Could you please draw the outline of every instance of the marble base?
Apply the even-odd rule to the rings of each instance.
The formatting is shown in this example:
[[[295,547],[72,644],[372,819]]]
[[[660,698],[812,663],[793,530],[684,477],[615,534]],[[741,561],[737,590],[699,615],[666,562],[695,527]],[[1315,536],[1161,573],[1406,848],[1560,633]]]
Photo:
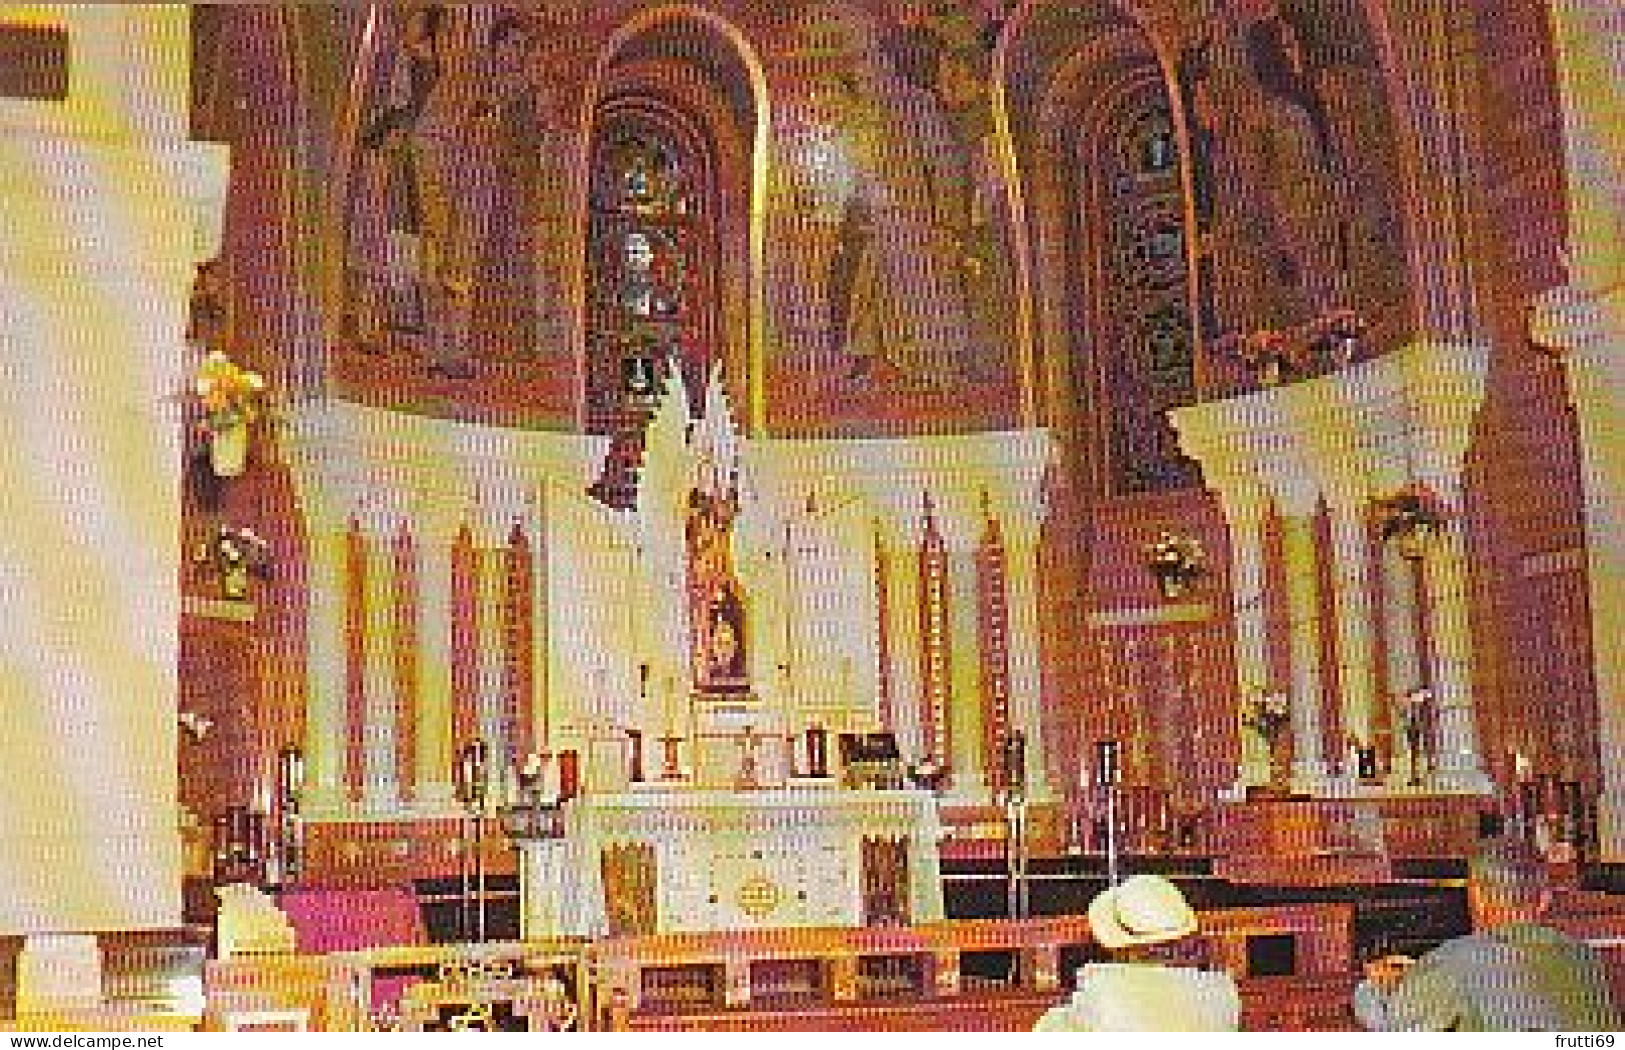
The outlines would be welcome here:
[[[16,1010],[18,1016],[72,1012],[98,1009],[102,1005],[103,972],[101,951],[96,936],[88,934],[35,934],[26,938],[17,959],[17,987]]]

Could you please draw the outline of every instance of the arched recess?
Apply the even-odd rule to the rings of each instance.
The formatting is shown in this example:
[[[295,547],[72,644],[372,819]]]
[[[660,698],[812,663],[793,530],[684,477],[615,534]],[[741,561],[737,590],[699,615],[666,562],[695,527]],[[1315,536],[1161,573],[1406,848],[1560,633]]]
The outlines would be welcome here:
[[[1012,146],[1022,165],[1023,208],[1032,294],[1037,305],[1038,388],[1046,404],[1043,416],[1064,438],[1075,477],[1092,497],[1185,487],[1197,481],[1195,467],[1181,456],[1163,412],[1196,399],[1196,333],[1191,258],[1191,206],[1179,103],[1151,37],[1128,13],[1109,4],[1029,9],[1015,28],[1004,55]]]
[[[1106,3],[1064,5],[1043,0],[1020,9],[1002,54],[1011,146],[1027,192],[1021,208],[1030,294],[1035,302],[1035,383],[1047,420],[1074,440],[1074,472],[1088,490],[1101,495],[1190,485],[1196,474],[1181,459],[1161,415],[1171,407],[1248,388],[1257,378],[1229,347],[1249,332],[1274,328],[1309,348],[1321,322],[1342,310],[1354,310],[1371,323],[1367,354],[1401,341],[1413,329],[1412,270],[1400,185],[1408,147],[1396,129],[1378,39],[1359,0],[1279,0],[1197,21],[1157,22],[1179,38],[1157,39],[1139,11]],[[1133,106],[1110,118],[1105,100],[1137,83],[1146,105],[1164,106],[1179,158],[1177,185],[1183,196],[1184,279],[1191,322],[1176,376],[1164,322],[1148,325],[1154,341],[1112,322],[1112,304],[1136,301],[1121,269],[1111,269],[1113,229],[1145,204],[1125,208],[1088,187],[1108,175],[1114,119],[1134,123]],[[1141,298],[1147,321],[1164,314],[1158,303]],[[1157,245],[1161,220],[1144,230],[1144,244]],[[1113,433],[1126,410],[1146,417]],[[1159,209],[1165,217],[1176,210],[1170,197]],[[1078,152],[1092,134],[1096,147]]]
[[[683,377],[694,413],[709,371],[717,367],[742,424],[754,419],[759,379],[757,336],[761,306],[760,147],[765,115],[760,71],[727,27],[686,8],[653,11],[615,35],[599,70],[590,116],[585,244],[585,298],[582,426],[587,432],[611,436],[612,446],[593,493],[612,506],[629,506],[635,495],[643,429],[665,390],[664,378],[673,365]]]

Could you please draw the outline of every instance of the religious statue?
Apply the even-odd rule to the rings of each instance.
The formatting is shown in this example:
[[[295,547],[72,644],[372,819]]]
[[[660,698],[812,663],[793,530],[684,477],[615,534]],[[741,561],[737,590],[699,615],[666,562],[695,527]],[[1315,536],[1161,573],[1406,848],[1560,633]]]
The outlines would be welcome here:
[[[742,590],[734,575],[731,552],[733,519],[737,509],[731,502],[720,503],[696,488],[690,495],[688,535],[691,600],[691,620],[695,633],[693,659],[697,689],[706,693],[738,693],[748,691],[745,620]]]

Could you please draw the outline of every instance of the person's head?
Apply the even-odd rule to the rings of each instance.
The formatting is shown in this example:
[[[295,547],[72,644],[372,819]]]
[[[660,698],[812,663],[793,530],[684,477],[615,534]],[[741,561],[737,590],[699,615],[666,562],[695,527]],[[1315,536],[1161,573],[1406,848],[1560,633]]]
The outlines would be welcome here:
[[[1512,840],[1498,840],[1486,845],[1468,861],[1467,896],[1470,915],[1475,929],[1489,929],[1513,923],[1535,921],[1545,909],[1549,901],[1549,891],[1544,866],[1529,850]]]
[[[629,268],[637,275],[646,275],[651,270],[655,255],[653,246],[647,234],[635,231],[626,235],[623,245],[624,256]]]
[[[1096,942],[1115,955],[1140,958],[1161,953],[1164,948],[1186,938],[1197,931],[1197,917],[1182,893],[1172,882],[1158,875],[1142,874],[1129,877],[1118,885],[1105,889],[1094,898],[1088,909],[1088,921]]]

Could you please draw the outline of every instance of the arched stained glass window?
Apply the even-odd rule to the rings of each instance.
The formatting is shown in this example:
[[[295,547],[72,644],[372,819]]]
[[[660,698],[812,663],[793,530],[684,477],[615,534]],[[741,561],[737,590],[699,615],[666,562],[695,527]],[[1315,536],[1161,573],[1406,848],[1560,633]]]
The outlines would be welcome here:
[[[593,148],[588,249],[588,357],[585,423],[587,432],[612,436],[617,443],[593,493],[611,506],[628,506],[633,501],[643,428],[666,391],[666,379],[675,363],[691,395],[698,397],[714,348],[714,304],[715,230],[707,195],[711,180],[705,143],[680,116],[645,100],[608,103],[601,111]]]
[[[1188,302],[1187,237],[1176,142],[1167,105],[1159,89],[1149,84],[1129,94],[1103,118],[1096,135],[1081,138],[1077,170],[1096,173],[1094,192],[1079,194],[1102,229],[1101,283],[1097,301],[1107,351],[1101,361],[1111,420],[1106,436],[1111,488],[1118,493],[1165,490],[1198,483],[1196,465],[1181,454],[1165,411],[1195,400],[1194,342]]]

